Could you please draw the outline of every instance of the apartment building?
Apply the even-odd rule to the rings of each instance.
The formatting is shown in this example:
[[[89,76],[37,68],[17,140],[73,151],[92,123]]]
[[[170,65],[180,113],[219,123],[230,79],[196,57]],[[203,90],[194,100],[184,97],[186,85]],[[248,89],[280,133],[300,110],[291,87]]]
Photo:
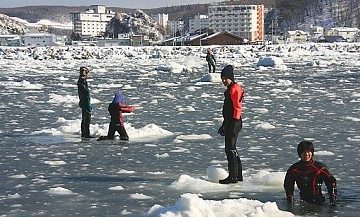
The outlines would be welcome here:
[[[209,28],[217,32],[221,32],[226,31],[252,42],[260,41],[264,41],[264,5],[213,5],[208,7],[209,24]]]
[[[180,20],[175,20],[177,21],[170,21],[168,22],[168,26],[170,29],[172,36],[176,37],[174,36],[178,35],[183,35],[184,31],[184,21]]]
[[[195,15],[194,18],[190,18],[189,21],[189,32],[192,33],[193,33],[201,29],[205,29],[209,28],[209,20],[207,15]]]
[[[152,19],[156,22],[157,22],[157,24],[165,28],[167,27],[168,21],[168,14],[153,14],[155,15],[151,15]]]
[[[113,12],[110,10],[106,10],[106,7],[103,5],[92,5],[84,12],[79,12],[70,14],[72,15],[73,31],[78,34],[82,37],[91,37],[102,36],[105,31],[106,27],[106,26],[111,19],[115,16],[115,12]]]

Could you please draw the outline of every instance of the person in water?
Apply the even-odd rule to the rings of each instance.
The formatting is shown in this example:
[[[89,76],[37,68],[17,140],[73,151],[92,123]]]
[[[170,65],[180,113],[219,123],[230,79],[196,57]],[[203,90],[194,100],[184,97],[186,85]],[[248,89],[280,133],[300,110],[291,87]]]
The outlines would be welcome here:
[[[90,96],[90,92],[87,80],[90,76],[90,72],[88,68],[84,67],[80,67],[80,74],[77,82],[79,101],[79,106],[82,110],[81,132],[81,137],[88,138],[95,138],[90,135],[90,126],[91,116],[92,106]]]
[[[336,181],[334,177],[330,172],[326,165],[318,161],[313,160],[314,152],[314,146],[312,142],[307,141],[303,141],[298,144],[297,152],[301,160],[290,166],[290,167],[287,171],[284,181],[284,187],[286,194],[288,204],[294,204],[294,184],[296,184],[300,191],[300,200],[313,204],[322,204],[326,201],[321,188],[323,181],[327,187],[330,203],[330,205],[336,205],[337,188]]]
[[[208,62],[209,73],[215,73],[216,67],[216,61],[214,55],[213,56],[212,52],[210,48],[208,48],[206,58],[207,64]]]
[[[221,184],[237,183],[239,181],[243,181],[242,168],[242,163],[239,156],[236,146],[237,139],[240,132],[242,128],[242,105],[244,97],[244,91],[240,85],[235,82],[233,69],[232,65],[226,65],[221,72],[221,78],[222,82],[226,88],[224,94],[224,102],[222,112],[223,117],[223,121],[222,125],[219,129],[218,132],[221,136],[225,136],[225,151],[228,163],[229,176],[225,179],[219,181],[220,185]]]
[[[124,98],[122,94],[118,93],[116,93],[112,102],[109,104],[108,109],[109,112],[111,117],[111,121],[110,122],[107,136],[102,136],[97,140],[107,140],[114,139],[116,130],[118,132],[120,136],[120,140],[124,140],[128,142],[129,138],[124,126],[123,113],[128,113],[132,112],[135,108],[135,106],[128,106],[123,102]]]

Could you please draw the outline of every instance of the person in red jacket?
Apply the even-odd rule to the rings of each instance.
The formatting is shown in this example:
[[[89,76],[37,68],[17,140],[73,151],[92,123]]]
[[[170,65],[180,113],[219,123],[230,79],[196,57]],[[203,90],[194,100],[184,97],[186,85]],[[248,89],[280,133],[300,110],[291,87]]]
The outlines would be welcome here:
[[[114,139],[115,134],[116,130],[118,132],[120,136],[120,140],[124,140],[128,142],[129,138],[124,126],[123,113],[128,113],[132,112],[135,108],[135,106],[128,106],[123,103],[124,99],[123,95],[119,94],[121,93],[116,93],[113,100],[109,105],[108,110],[110,114],[111,118],[111,120],[109,126],[108,135],[106,136],[102,136],[97,140],[103,140]]]
[[[330,205],[336,205],[336,195],[337,193],[336,180],[329,170],[326,165],[320,162],[313,160],[314,152],[314,148],[313,143],[307,141],[303,141],[298,144],[297,151],[299,156],[301,160],[291,166],[287,171],[284,181],[284,187],[286,194],[288,204],[294,204],[294,184],[296,184],[300,191],[300,200],[313,204],[323,204],[325,201],[325,197],[323,196],[321,186],[324,181],[328,191],[330,201]]]
[[[242,170],[242,164],[238,153],[236,147],[236,143],[239,133],[242,128],[242,106],[244,95],[244,91],[240,85],[235,82],[234,78],[234,74],[232,65],[227,65],[221,72],[221,78],[223,83],[226,88],[224,95],[225,97],[222,112],[223,118],[223,122],[221,127],[219,128],[218,133],[223,136],[225,136],[225,152],[227,157],[228,165],[229,176],[224,179],[219,181],[220,185],[221,184],[237,183],[239,181],[243,181]]]

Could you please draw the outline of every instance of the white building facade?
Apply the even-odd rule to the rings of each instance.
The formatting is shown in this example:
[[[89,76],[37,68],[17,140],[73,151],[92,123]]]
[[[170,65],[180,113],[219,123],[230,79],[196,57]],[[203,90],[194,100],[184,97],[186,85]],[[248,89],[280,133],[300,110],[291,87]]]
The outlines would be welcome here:
[[[73,31],[83,37],[91,37],[102,36],[106,30],[106,26],[111,19],[115,16],[115,12],[110,11],[105,9],[107,8],[103,5],[92,5],[84,12],[72,13],[71,16],[72,14]]]
[[[195,15],[194,18],[189,19],[189,32],[192,33],[196,32],[197,31],[202,29],[206,29],[209,28],[209,19],[207,15]]]
[[[161,26],[165,28],[167,27],[168,21],[168,14],[154,14],[156,15],[151,15],[152,19],[156,22]]]
[[[292,31],[287,31],[287,40],[288,42],[299,43],[303,43],[309,40],[310,34],[307,32],[299,30],[296,30]]]
[[[311,36],[319,36],[324,34],[324,27],[318,26],[311,26],[309,29],[309,31]]]
[[[338,36],[342,36],[345,40],[346,39],[351,42],[356,41],[357,41],[356,39],[359,34],[359,29],[357,28],[341,27],[337,27],[339,28],[331,28],[330,33],[330,35]]]
[[[10,43],[15,43],[15,39],[17,41],[16,44],[16,45],[20,46],[20,36],[18,35],[0,35],[0,46],[8,46],[12,44]]]
[[[168,23],[168,27],[169,25],[172,35],[174,36],[178,33],[180,33],[180,35],[183,35],[184,27],[184,21],[180,20],[175,20],[177,21],[169,21]]]
[[[56,37],[54,34],[42,33],[31,33],[21,36],[21,38],[22,44],[25,46],[52,46],[57,45],[56,42]]]
[[[209,28],[217,32],[221,32],[226,31],[243,38],[248,40],[252,42],[260,41],[264,41],[264,5],[213,5],[208,7],[209,24]]]

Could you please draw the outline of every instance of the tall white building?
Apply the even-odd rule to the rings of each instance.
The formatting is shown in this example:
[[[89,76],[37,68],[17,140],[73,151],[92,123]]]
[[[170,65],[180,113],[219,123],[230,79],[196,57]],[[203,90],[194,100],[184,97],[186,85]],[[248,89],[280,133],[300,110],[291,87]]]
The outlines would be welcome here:
[[[83,37],[88,37],[92,36],[94,37],[98,36],[102,36],[105,31],[106,27],[106,26],[111,19],[115,16],[115,12],[113,12],[110,10],[106,10],[106,7],[103,5],[92,5],[84,12],[79,12],[70,14],[72,15],[73,31]]]
[[[205,29],[209,28],[209,20],[207,15],[195,15],[194,18],[189,19],[189,32],[192,33],[193,33],[201,29]]]
[[[184,30],[184,21],[180,20],[175,20],[177,21],[170,21],[169,20],[168,25],[171,31],[172,36],[175,36],[177,32],[179,32],[181,36],[182,34],[183,36]]]
[[[217,32],[226,31],[243,38],[247,39],[252,42],[264,40],[264,5],[213,5],[208,7],[209,24],[209,28]]]
[[[159,25],[164,27],[165,28],[167,27],[168,21],[168,14],[154,14],[156,15],[151,15],[152,19],[159,24]]]

